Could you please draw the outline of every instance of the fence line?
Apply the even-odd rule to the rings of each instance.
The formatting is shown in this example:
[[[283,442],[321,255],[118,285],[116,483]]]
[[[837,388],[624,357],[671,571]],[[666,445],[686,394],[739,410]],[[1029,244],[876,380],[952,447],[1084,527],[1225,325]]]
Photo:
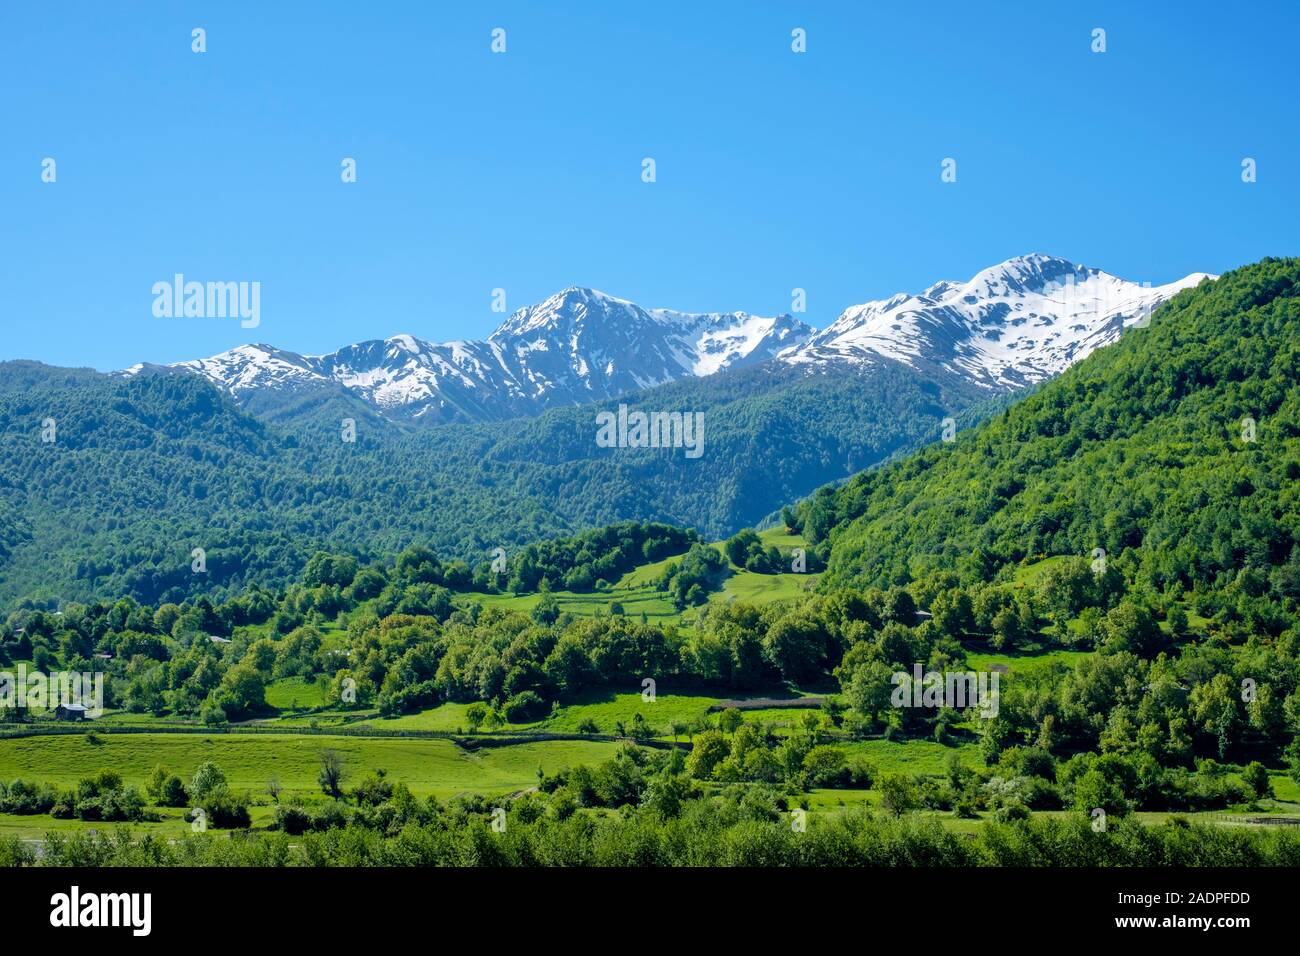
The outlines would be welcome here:
[[[146,726],[138,725],[92,726],[78,725],[22,726],[0,727],[0,739],[16,739],[40,736],[74,736],[92,733],[103,735],[124,734],[183,734],[202,735],[235,734],[292,736],[324,736],[386,738],[447,739],[466,749],[551,741],[586,741],[609,742],[632,741],[631,737],[608,734],[496,732],[472,736],[452,731],[388,728],[339,727],[331,728],[294,727],[290,728],[256,725],[209,727],[184,725]],[[654,740],[634,741],[642,746],[689,748],[689,744]]]

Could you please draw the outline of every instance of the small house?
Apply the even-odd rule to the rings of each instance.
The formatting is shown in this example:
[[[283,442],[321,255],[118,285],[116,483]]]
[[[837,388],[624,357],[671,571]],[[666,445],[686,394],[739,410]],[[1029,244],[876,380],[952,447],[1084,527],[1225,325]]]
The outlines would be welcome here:
[[[84,705],[76,703],[58,705],[55,712],[56,719],[66,721],[79,721],[89,719],[89,716]]]

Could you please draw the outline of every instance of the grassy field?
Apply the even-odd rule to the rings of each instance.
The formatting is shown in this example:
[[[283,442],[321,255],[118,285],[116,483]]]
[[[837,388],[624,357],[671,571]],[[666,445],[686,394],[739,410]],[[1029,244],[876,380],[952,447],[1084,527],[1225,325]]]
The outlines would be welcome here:
[[[637,693],[598,692],[587,693],[572,705],[560,709],[556,714],[537,725],[538,729],[560,732],[576,732],[583,720],[593,719],[602,733],[613,733],[617,721],[629,726],[639,713],[649,725],[663,734],[667,734],[670,724],[675,721],[690,725],[696,724],[704,719],[709,706],[717,702],[715,697],[658,693],[654,702],[647,702]]]
[[[43,815],[0,814],[0,838],[15,837],[25,840],[40,840],[53,831],[66,834],[80,832],[113,832],[124,826],[137,835],[149,834],[167,839],[173,839],[192,833],[188,808],[151,808],[159,813],[161,819],[155,822],[111,823],[73,819],[57,819]],[[274,808],[269,801],[264,804],[250,807],[251,824],[255,828],[263,828],[273,819]]]
[[[319,796],[319,755],[328,748],[343,757],[349,787],[372,770],[383,769],[418,795],[444,799],[467,792],[497,797],[536,785],[538,768],[548,771],[609,760],[622,744],[596,740],[547,741],[468,750],[446,739],[308,735],[294,730],[348,724],[350,728],[468,733],[467,704],[451,703],[387,720],[371,713],[327,711],[326,683],[295,678],[276,679],[267,686],[266,703],[281,715],[256,721],[276,727],[275,734],[153,733],[42,736],[0,741],[0,779],[38,781],[68,787],[100,769],[111,768],[140,788],[159,764],[188,780],[199,763],[211,760],[223,769],[234,789],[252,794],[254,826],[265,825],[273,811],[265,789],[270,778],[278,779],[285,795]],[[653,702],[644,700],[633,679],[619,690],[594,690],[568,702],[540,721],[503,727],[506,731],[577,734],[582,723],[593,720],[598,734],[615,734],[641,714],[661,739],[670,739],[673,722],[697,729],[717,717],[709,709],[730,695],[661,685]],[[616,603],[626,616],[658,622],[694,620],[700,608],[679,612],[655,584],[670,559],[635,568],[606,591],[588,594],[554,592],[561,609],[585,618],[609,614]],[[851,757],[867,760],[882,774],[941,776],[953,753],[967,766],[981,766],[978,746],[967,742],[953,747],[924,740],[836,742]],[[763,603],[792,598],[816,586],[819,574],[757,574],[733,567],[719,590],[708,595],[711,604],[739,601]],[[1012,653],[971,652],[967,657],[972,670],[1005,666],[1013,676],[1027,676],[1048,668],[1073,667],[1085,651],[1032,648]],[[1218,823],[1249,825],[1249,817],[1300,816],[1300,786],[1281,772],[1272,773],[1275,800],[1246,813],[1193,815]],[[37,839],[49,831],[106,830],[115,825],[0,814],[0,835]],[[855,807],[879,807],[878,790],[816,790],[793,799],[816,813],[839,813]],[[781,735],[812,710],[765,707],[742,712],[747,723],[770,725]],[[543,595],[465,594],[455,600],[529,612]],[[1035,588],[1046,572],[1069,558],[1053,557],[1020,567],[1008,588]],[[161,809],[163,821],[132,828],[174,837],[189,831],[183,809]],[[102,717],[102,727],[175,724],[176,720],[117,712]],[[786,555],[805,542],[781,529],[770,529],[759,536]],[[338,649],[345,645],[347,617],[322,626],[327,648]],[[938,812],[941,823],[958,832],[975,832],[983,822]],[[751,698],[786,697],[802,692],[772,688]],[[1142,813],[1137,816],[1157,823],[1170,815]],[[269,624],[249,630],[269,635]]]
[[[680,560],[679,556],[636,567],[607,590],[590,593],[559,591],[551,592],[561,609],[582,618],[609,614],[612,605],[619,605],[626,616],[637,618],[644,614],[648,621],[691,620],[700,613],[695,607],[680,613],[665,593],[656,589],[655,584],[670,562]],[[733,567],[721,588],[709,595],[709,603],[724,603],[734,600],[761,603],[790,598],[816,586],[820,574],[758,574]],[[541,593],[519,595],[509,594],[482,594],[462,595],[460,603],[478,602],[485,606],[500,607],[527,613],[542,599]],[[794,548],[806,546],[801,536],[787,533],[783,528],[772,528],[759,534],[765,545],[777,546],[785,556]],[[710,545],[722,553],[723,542],[714,542]]]
[[[328,684],[324,681],[309,681],[300,677],[291,677],[275,680],[267,685],[265,697],[269,706],[281,710],[295,710],[321,707],[326,704]]]
[[[0,779],[51,782],[66,787],[105,767],[119,772],[127,782],[141,787],[159,763],[187,779],[200,763],[211,760],[224,771],[234,789],[261,793],[272,776],[278,777],[286,793],[318,793],[319,752],[328,748],[342,756],[352,783],[371,770],[382,768],[417,794],[444,798],[471,791],[491,795],[513,792],[535,785],[538,766],[550,771],[583,763],[596,763],[609,758],[619,745],[592,741],[551,741],[465,751],[449,740],[432,739],[323,737],[301,735],[105,734],[96,745],[81,735],[34,737],[0,741]]]
[[[470,791],[491,796],[517,792],[536,784],[536,772],[609,760],[621,744],[597,741],[549,741],[465,751],[450,740],[311,736],[302,735],[104,734],[93,744],[83,735],[47,736],[0,741],[0,779],[50,782],[67,788],[98,769],[115,768],[128,783],[141,787],[158,763],[187,779],[200,762],[210,759],[223,769],[235,789],[251,792],[253,826],[265,826],[273,811],[265,788],[270,777],[278,777],[286,798],[295,794],[318,797],[317,771],[320,751],[330,749],[342,755],[348,774],[345,787],[372,770],[382,768],[420,795],[444,799]],[[865,759],[881,774],[942,776],[953,753],[970,768],[981,764],[977,745],[945,746],[929,740],[870,740],[839,744],[851,758]],[[663,694],[652,706],[631,693],[583,702],[565,716],[550,719],[547,730],[564,731],[582,715],[601,715],[611,723],[663,704],[662,720],[702,715],[715,698]],[[1300,819],[1300,787],[1284,773],[1271,773],[1275,799],[1262,801],[1257,809],[1181,815],[1221,825],[1252,826],[1264,821]],[[39,840],[48,831],[104,830],[117,825],[0,813],[0,835]],[[879,791],[818,789],[792,800],[816,813],[837,813],[855,807],[879,808]],[[158,808],[165,819],[157,823],[131,825],[135,830],[175,837],[189,830],[183,809]],[[744,713],[748,722],[791,720],[803,710],[764,709]],[[958,832],[975,832],[982,819],[960,819],[951,813],[935,813],[943,825]],[[446,705],[460,710],[437,714],[442,708],[411,716],[431,725],[460,719],[464,705]],[[1159,823],[1174,814],[1143,812],[1136,815],[1146,822]]]
[[[945,771],[945,766],[950,754],[956,753],[964,764],[973,768],[982,765],[978,747],[972,744],[957,746],[948,746],[927,740],[892,741],[882,739],[856,742],[845,744],[842,748],[851,756],[864,758],[881,773],[889,774],[900,773],[911,775],[942,775]]]
[[[596,721],[598,733],[613,734],[617,722],[622,721],[629,727],[638,712],[650,725],[666,736],[671,721],[693,723],[701,720],[717,698],[709,697],[659,694],[654,702],[647,702],[637,693],[618,694],[608,691],[592,691],[543,720],[525,724],[511,724],[502,729],[563,733],[577,733],[581,724],[588,719]],[[364,725],[382,728],[444,730],[469,730],[465,715],[468,704],[447,703],[428,710],[395,718],[366,721]]]
[[[640,693],[618,693],[608,689],[594,689],[584,693],[544,719],[529,723],[507,725],[500,729],[509,731],[560,733],[577,733],[585,720],[594,720],[600,734],[614,734],[619,721],[629,728],[638,713],[663,738],[671,737],[669,727],[675,721],[694,727],[711,718],[709,708],[725,700],[752,697],[790,696],[786,688],[773,688],[766,691],[736,697],[694,693],[673,693],[660,691],[652,702],[644,700]],[[468,733],[467,704],[447,703],[426,710],[393,718],[370,718],[351,726],[386,729],[427,730]],[[744,711],[745,721],[753,723],[764,721],[788,723],[804,711],[776,708]]]
[[[643,613],[648,621],[661,623],[677,619],[678,612],[665,593],[657,590],[651,585],[627,586],[621,582],[609,590],[591,593],[580,593],[561,591],[551,592],[562,612],[567,612],[579,617],[594,617],[609,614],[612,605],[616,603],[622,607],[624,615],[639,619]],[[463,596],[459,603],[479,603],[486,607],[500,607],[529,614],[543,596],[538,593],[516,595],[508,594],[476,594]]]
[[[977,671],[985,671],[996,665],[1006,666],[1011,675],[1026,674],[1052,666],[1059,663],[1071,668],[1083,657],[1087,656],[1090,652],[1059,649],[1043,652],[987,653],[968,653],[967,658],[968,666]]]
[[[821,574],[759,574],[741,570],[737,571],[724,582],[722,589],[710,595],[710,603],[724,603],[734,600],[758,604],[794,598],[814,588]]]
[[[468,732],[468,722],[465,716],[469,704],[449,702],[429,709],[389,718],[376,717],[359,722],[354,726],[363,727],[372,727],[381,729],[426,730],[452,732]]]
[[[1037,587],[1045,576],[1052,568],[1066,563],[1074,559],[1070,556],[1052,556],[1034,562],[1023,564],[1016,568],[1013,574],[1011,585],[1015,590],[1031,589]]]

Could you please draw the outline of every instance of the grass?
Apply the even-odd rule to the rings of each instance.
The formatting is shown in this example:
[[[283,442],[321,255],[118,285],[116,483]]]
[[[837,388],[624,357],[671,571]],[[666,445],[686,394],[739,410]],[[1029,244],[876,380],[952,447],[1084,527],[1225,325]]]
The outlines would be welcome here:
[[[733,600],[759,604],[798,597],[816,586],[821,573],[791,574],[761,574],[739,570],[726,579],[721,590],[710,595],[710,603],[727,602]]]
[[[141,836],[148,834],[167,839],[179,838],[192,832],[188,808],[150,807],[151,811],[157,812],[161,817],[159,821],[123,823],[119,822],[85,821],[74,819],[58,819],[45,815],[0,814],[0,838],[16,837],[23,840],[36,841],[53,832],[69,835],[80,832],[113,832],[121,828],[127,828],[134,834]],[[273,818],[274,808],[268,803],[250,807],[251,824],[255,828],[265,827]],[[225,831],[211,831],[219,834]]]
[[[744,722],[759,727],[764,727],[777,737],[788,737],[801,725],[801,721],[809,715],[816,717],[821,727],[826,728],[824,711],[819,707],[761,707],[752,709],[740,709]],[[786,692],[775,696],[787,696]]]
[[[555,733],[579,733],[581,725],[589,719],[595,722],[601,735],[615,733],[617,723],[621,722],[629,729],[638,712],[662,738],[671,738],[669,728],[673,721],[695,726],[710,716],[708,708],[732,697],[696,693],[665,693],[660,689],[653,702],[644,700],[639,692],[618,693],[606,688],[586,691],[559,708],[554,714],[534,722],[507,725],[501,730]],[[373,718],[354,725],[384,729],[431,730],[470,732],[466,715],[469,704],[447,703],[426,710],[393,718]],[[773,708],[744,712],[746,721],[777,720],[787,722],[802,711]],[[790,692],[782,688],[744,695],[749,697],[788,696]]]
[[[608,590],[590,593],[558,591],[551,592],[561,611],[587,618],[608,615],[612,604],[620,604],[625,616],[639,619],[643,613],[648,621],[661,623],[676,620],[680,614],[666,594],[649,585],[630,587],[621,583]],[[486,607],[500,607],[528,614],[539,602],[543,596],[540,592],[520,595],[506,594],[475,594],[462,596],[461,603],[479,603]]]
[[[551,741],[465,751],[449,740],[428,739],[335,737],[325,738],[291,735],[107,734],[95,745],[82,735],[46,736],[0,741],[0,778],[47,782],[67,787],[103,768],[114,768],[127,782],[141,787],[159,763],[188,779],[200,763],[211,760],[222,769],[235,789],[261,793],[272,776],[278,777],[286,793],[318,793],[319,753],[327,749],[340,753],[353,783],[369,771],[382,768],[417,794],[444,798],[471,791],[491,795],[513,792],[535,785],[538,766],[553,771],[582,763],[595,764],[611,757],[618,744],[589,741]]]
[[[641,714],[647,723],[662,735],[668,735],[670,724],[675,721],[691,725],[704,719],[709,707],[719,699],[711,696],[679,695],[658,693],[653,702],[644,701],[640,693],[615,693],[607,690],[586,693],[569,706],[562,707],[557,713],[533,726],[541,730],[559,732],[577,732],[580,724],[587,719],[594,720],[601,733],[613,733],[616,723],[621,721],[629,728],[637,713]]]
[[[468,732],[468,723],[465,714],[470,704],[449,702],[433,708],[389,718],[377,717],[359,722],[355,726],[383,729],[426,730],[454,732],[461,731]]]
[[[973,744],[947,746],[928,740],[891,741],[882,739],[847,743],[842,747],[851,758],[860,757],[866,759],[882,774],[941,775],[945,773],[946,762],[951,754],[956,753],[963,764],[973,767],[983,766],[978,747]]]
[[[187,779],[199,764],[210,759],[223,769],[235,788],[252,793],[254,826],[264,824],[272,812],[265,790],[268,779],[278,777],[285,794],[318,795],[319,752],[328,748],[342,755],[351,785],[371,770],[383,769],[418,795],[444,798],[470,792],[493,796],[533,787],[539,766],[547,771],[608,760],[621,745],[598,740],[546,741],[466,751],[451,740],[372,737],[316,737],[293,734],[296,727],[352,721],[351,727],[468,732],[467,704],[451,703],[389,720],[366,714],[314,710],[328,706],[326,683],[294,677],[268,683],[266,701],[283,715],[269,722],[284,734],[103,734],[94,745],[83,734],[0,740],[0,778],[47,782],[67,787],[101,768],[114,768],[130,783],[141,787],[159,763]],[[660,688],[655,701],[648,701],[637,691],[590,690],[537,722],[506,726],[505,730],[577,734],[582,723],[594,720],[600,734],[613,734],[619,722],[629,729],[638,713],[665,739],[674,721],[696,727],[709,718],[709,708],[728,696]],[[661,622],[693,619],[701,609],[679,612],[654,585],[672,558],[635,568],[607,590],[588,594],[554,592],[561,609],[583,618],[605,615],[616,602],[627,616]],[[926,738],[903,741],[874,740],[837,743],[852,758],[866,759],[882,774],[942,775],[952,754],[972,768],[981,764],[977,745],[944,746]],[[819,574],[757,574],[733,567],[720,589],[708,595],[711,604],[739,601],[759,604],[794,598],[816,585]],[[1061,666],[1071,667],[1088,652],[1031,647],[1010,653],[971,652],[968,666],[981,671],[1002,664],[1013,674],[1026,675]],[[104,830],[112,824],[0,814],[0,835],[37,839],[49,831]],[[795,799],[821,814],[879,805],[878,790],[816,790]],[[1264,801],[1250,816],[1300,815],[1300,785],[1283,773],[1271,773],[1275,800]],[[807,710],[766,708],[743,712],[746,723],[769,723],[783,735]],[[456,598],[528,613],[543,595],[467,594]],[[1052,557],[1017,569],[1010,588],[1034,588],[1052,567],[1070,558]],[[189,832],[183,809],[160,809],[163,821],[132,828],[171,836]],[[805,542],[778,527],[759,533],[765,545],[778,546],[784,555]],[[347,618],[320,626],[329,647],[343,647]],[[972,833],[983,823],[940,812],[933,815],[956,832]],[[104,716],[103,723],[148,725],[158,718],[119,712]],[[1157,823],[1171,814],[1138,813],[1138,818]],[[746,696],[789,697],[785,689]],[[1226,823],[1225,814],[1188,815]]]
[[[1270,776],[1274,798],[1280,801],[1292,803],[1300,803],[1300,785],[1285,772],[1277,771],[1271,771]]]
[[[1019,566],[1014,570],[1011,586],[1017,590],[1036,587],[1051,569],[1076,559],[1076,556],[1060,555],[1045,558],[1036,562]]]
[[[853,807],[863,807],[878,808],[880,803],[880,794],[878,790],[846,789],[814,789],[807,794],[792,798],[792,803],[797,805],[806,797],[809,810],[820,812],[845,810]]]
[[[696,607],[680,612],[665,593],[656,589],[655,584],[669,563],[680,560],[680,555],[641,565],[626,573],[607,590],[585,593],[562,591],[551,592],[561,610],[579,617],[593,617],[609,614],[612,604],[620,605],[625,616],[661,623],[693,619],[700,612]],[[709,594],[709,603],[722,603],[737,600],[753,603],[764,603],[796,597],[817,584],[821,574],[758,574],[734,567],[720,589]],[[460,603],[479,603],[486,607],[499,607],[528,614],[542,598],[542,594],[476,594],[461,595]],[[792,548],[806,546],[803,539],[780,528],[772,528],[759,534],[765,545],[775,545],[787,556]],[[722,554],[723,542],[714,542],[710,545]]]
[[[1077,662],[1092,652],[1061,649],[1054,649],[1049,651],[997,653],[968,653],[967,658],[968,666],[977,671],[986,671],[995,665],[1004,665],[1011,674],[1026,674],[1062,664],[1072,669]]]
[[[266,687],[265,697],[268,705],[279,710],[295,710],[322,707],[327,703],[327,683],[322,680],[310,680],[300,677],[289,677],[272,681]]]

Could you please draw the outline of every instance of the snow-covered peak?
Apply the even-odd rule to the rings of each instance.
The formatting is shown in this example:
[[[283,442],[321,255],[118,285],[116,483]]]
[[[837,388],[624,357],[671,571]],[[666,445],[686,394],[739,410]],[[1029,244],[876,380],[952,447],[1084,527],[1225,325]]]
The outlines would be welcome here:
[[[243,346],[210,358],[184,362],[170,368],[197,371],[240,400],[255,391],[335,382],[388,415],[437,421],[495,419],[535,413],[551,406],[588,402],[692,376],[700,376],[773,358],[782,349],[806,339],[815,330],[789,316],[761,317],[742,313],[688,313],[646,308],[593,289],[571,286],[532,306],[517,310],[485,341],[430,342],[408,334],[356,343],[326,355],[304,356],[263,345]]]
[[[265,344],[257,343],[237,347],[210,357],[178,363],[169,368],[195,371],[219,384],[237,398],[249,392],[261,389],[284,389],[311,383],[319,383],[327,380],[314,368],[312,359]]]
[[[593,323],[639,320],[645,312],[633,303],[590,288],[571,286],[550,296],[539,303],[521,308],[512,313],[489,337],[489,341],[510,336],[517,336],[541,330],[570,330],[575,327]]]
[[[917,367],[943,367],[990,389],[1014,388],[1052,377],[1097,348],[1117,340],[1126,327],[1143,324],[1158,305],[1183,289],[1198,284],[1207,274],[1197,272],[1178,281],[1158,286],[1124,280],[1104,272],[1041,253],[1015,257],[981,271],[966,282],[942,281],[916,296],[904,293],[847,308],[831,325],[804,344],[781,353],[788,363],[868,362],[883,357]]]
[[[773,359],[811,368],[848,367],[891,359],[924,371],[946,370],[992,390],[1005,390],[1047,379],[1144,321],[1162,301],[1207,277],[1201,272],[1161,286],[1133,282],[1053,256],[1033,252],[984,269],[966,281],[943,280],[916,294],[900,292],[888,298],[849,307],[821,333],[789,315],[765,317],[737,311],[696,313],[642,306],[594,289],[572,286],[513,313],[484,341],[430,342],[409,334],[357,343],[326,355],[304,356],[256,343],[166,368],[198,371],[241,401],[268,392],[330,385],[344,388],[388,416],[433,421],[498,419],[533,414],[553,406],[591,402],[685,378],[711,375]],[[124,374],[167,370],[138,365]]]
[[[693,314],[653,308],[649,313],[654,319],[676,330],[678,335],[693,343],[694,358],[691,362],[691,373],[697,376],[710,375],[722,370],[766,360],[787,347],[806,340],[814,330],[787,314],[770,317],[756,316],[743,312]]]

